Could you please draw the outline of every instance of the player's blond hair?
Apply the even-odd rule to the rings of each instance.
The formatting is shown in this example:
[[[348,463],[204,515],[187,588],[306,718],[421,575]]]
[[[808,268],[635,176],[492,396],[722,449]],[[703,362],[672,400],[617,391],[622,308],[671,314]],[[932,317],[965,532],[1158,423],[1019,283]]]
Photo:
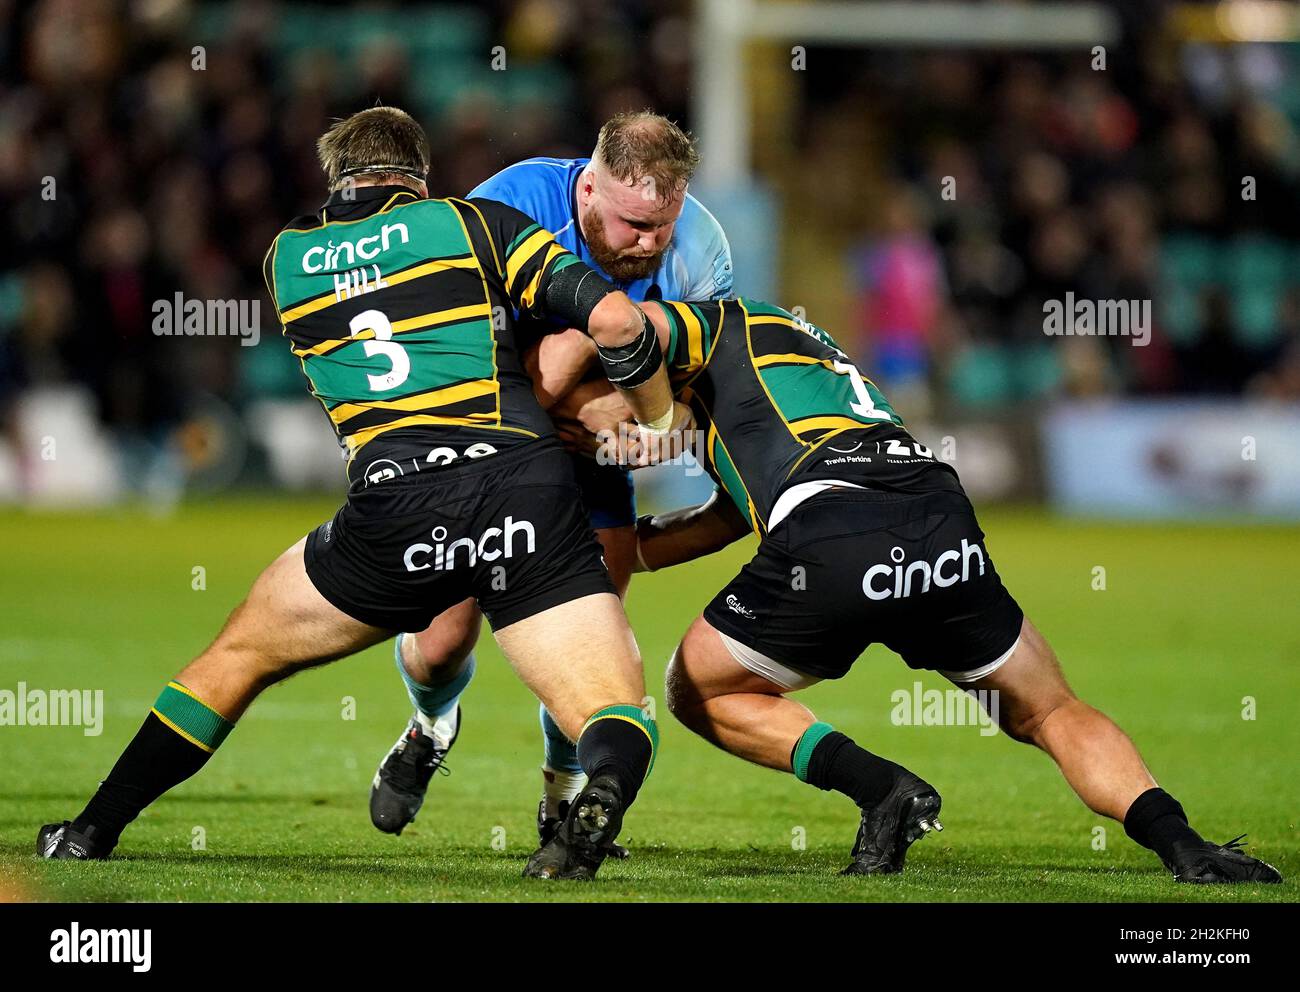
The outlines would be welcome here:
[[[395,107],[377,106],[356,113],[335,123],[317,140],[317,155],[331,192],[343,186],[349,177],[363,175],[375,181],[387,180],[409,184],[410,180],[424,181],[429,169],[429,145],[423,129],[409,114]]]
[[[699,164],[700,158],[692,136],[669,119],[651,111],[620,113],[609,119],[600,129],[593,158],[621,183],[646,186],[660,202],[670,200],[686,187]]]

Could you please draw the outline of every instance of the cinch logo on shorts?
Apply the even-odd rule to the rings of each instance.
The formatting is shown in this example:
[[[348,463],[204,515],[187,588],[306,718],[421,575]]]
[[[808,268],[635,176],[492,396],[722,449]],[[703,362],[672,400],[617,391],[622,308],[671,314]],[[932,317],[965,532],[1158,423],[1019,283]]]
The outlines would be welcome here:
[[[489,527],[477,541],[468,537],[458,539],[448,545],[444,544],[448,534],[447,527],[437,526],[432,530],[431,537],[435,544],[417,543],[406,548],[403,558],[406,569],[411,572],[429,569],[438,570],[450,570],[456,567],[458,550],[463,548],[462,564],[472,567],[480,560],[490,562],[520,554],[532,554],[535,549],[535,531],[531,522],[524,520],[516,522],[513,517],[507,516],[502,527]],[[526,550],[518,551],[515,539],[521,534],[526,535]],[[493,547],[490,542],[499,542]]]
[[[871,600],[878,601],[894,598],[907,598],[912,594],[914,575],[921,575],[919,593],[930,591],[932,581],[935,586],[946,588],[958,582],[966,582],[971,575],[971,559],[977,559],[980,577],[985,573],[985,559],[983,551],[978,544],[971,544],[963,537],[960,550],[950,550],[939,555],[933,565],[924,561],[915,561],[903,568],[906,552],[896,545],[890,552],[892,564],[877,564],[867,570],[862,581],[863,592]],[[888,583],[892,576],[892,588]]]

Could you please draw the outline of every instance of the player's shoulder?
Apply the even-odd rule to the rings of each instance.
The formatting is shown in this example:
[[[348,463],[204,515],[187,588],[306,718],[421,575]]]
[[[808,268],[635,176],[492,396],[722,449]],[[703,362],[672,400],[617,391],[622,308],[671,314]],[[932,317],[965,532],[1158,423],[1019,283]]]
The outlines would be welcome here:
[[[764,301],[742,296],[735,299],[741,305],[751,318],[777,318],[797,323],[800,319],[793,313],[775,304]]]
[[[318,230],[324,226],[322,215],[318,212],[298,215],[285,223],[276,236],[276,240],[287,234],[309,233]]]
[[[713,214],[697,199],[688,192],[674,232],[673,249],[683,285],[679,288],[683,295],[697,299],[713,299],[730,295],[732,287],[732,259],[730,245],[722,226]]]
[[[797,332],[813,339],[835,352],[843,352],[834,337],[823,328],[807,320],[801,308],[791,311],[769,302],[741,296],[735,300],[743,309],[751,323],[756,322],[780,325],[782,334]]]
[[[509,201],[506,197],[511,194],[526,193],[563,193],[566,197],[571,184],[573,175],[584,167],[588,160],[547,157],[534,157],[517,162],[507,166],[482,182],[471,191],[469,196]]]

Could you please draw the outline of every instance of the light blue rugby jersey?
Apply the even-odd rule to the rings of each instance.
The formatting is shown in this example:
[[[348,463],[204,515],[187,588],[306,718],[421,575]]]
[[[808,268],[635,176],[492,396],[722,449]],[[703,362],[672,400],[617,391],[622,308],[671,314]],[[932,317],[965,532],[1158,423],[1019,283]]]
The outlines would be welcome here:
[[[733,296],[732,260],[729,243],[720,224],[706,208],[688,192],[671,242],[654,276],[626,284],[610,279],[633,299],[710,300]],[[579,177],[590,160],[538,157],[510,165],[476,187],[468,196],[497,200],[522,211],[551,232],[563,247],[609,279],[591,255],[576,221],[576,188]]]

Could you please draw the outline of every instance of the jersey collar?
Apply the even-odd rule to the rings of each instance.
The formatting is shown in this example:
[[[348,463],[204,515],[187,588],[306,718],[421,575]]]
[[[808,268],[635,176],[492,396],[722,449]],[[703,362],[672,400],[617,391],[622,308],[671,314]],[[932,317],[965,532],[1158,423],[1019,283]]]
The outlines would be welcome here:
[[[339,190],[332,193],[321,210],[322,221],[359,219],[388,209],[395,205],[418,201],[421,197],[407,186],[395,185],[365,186]]]

